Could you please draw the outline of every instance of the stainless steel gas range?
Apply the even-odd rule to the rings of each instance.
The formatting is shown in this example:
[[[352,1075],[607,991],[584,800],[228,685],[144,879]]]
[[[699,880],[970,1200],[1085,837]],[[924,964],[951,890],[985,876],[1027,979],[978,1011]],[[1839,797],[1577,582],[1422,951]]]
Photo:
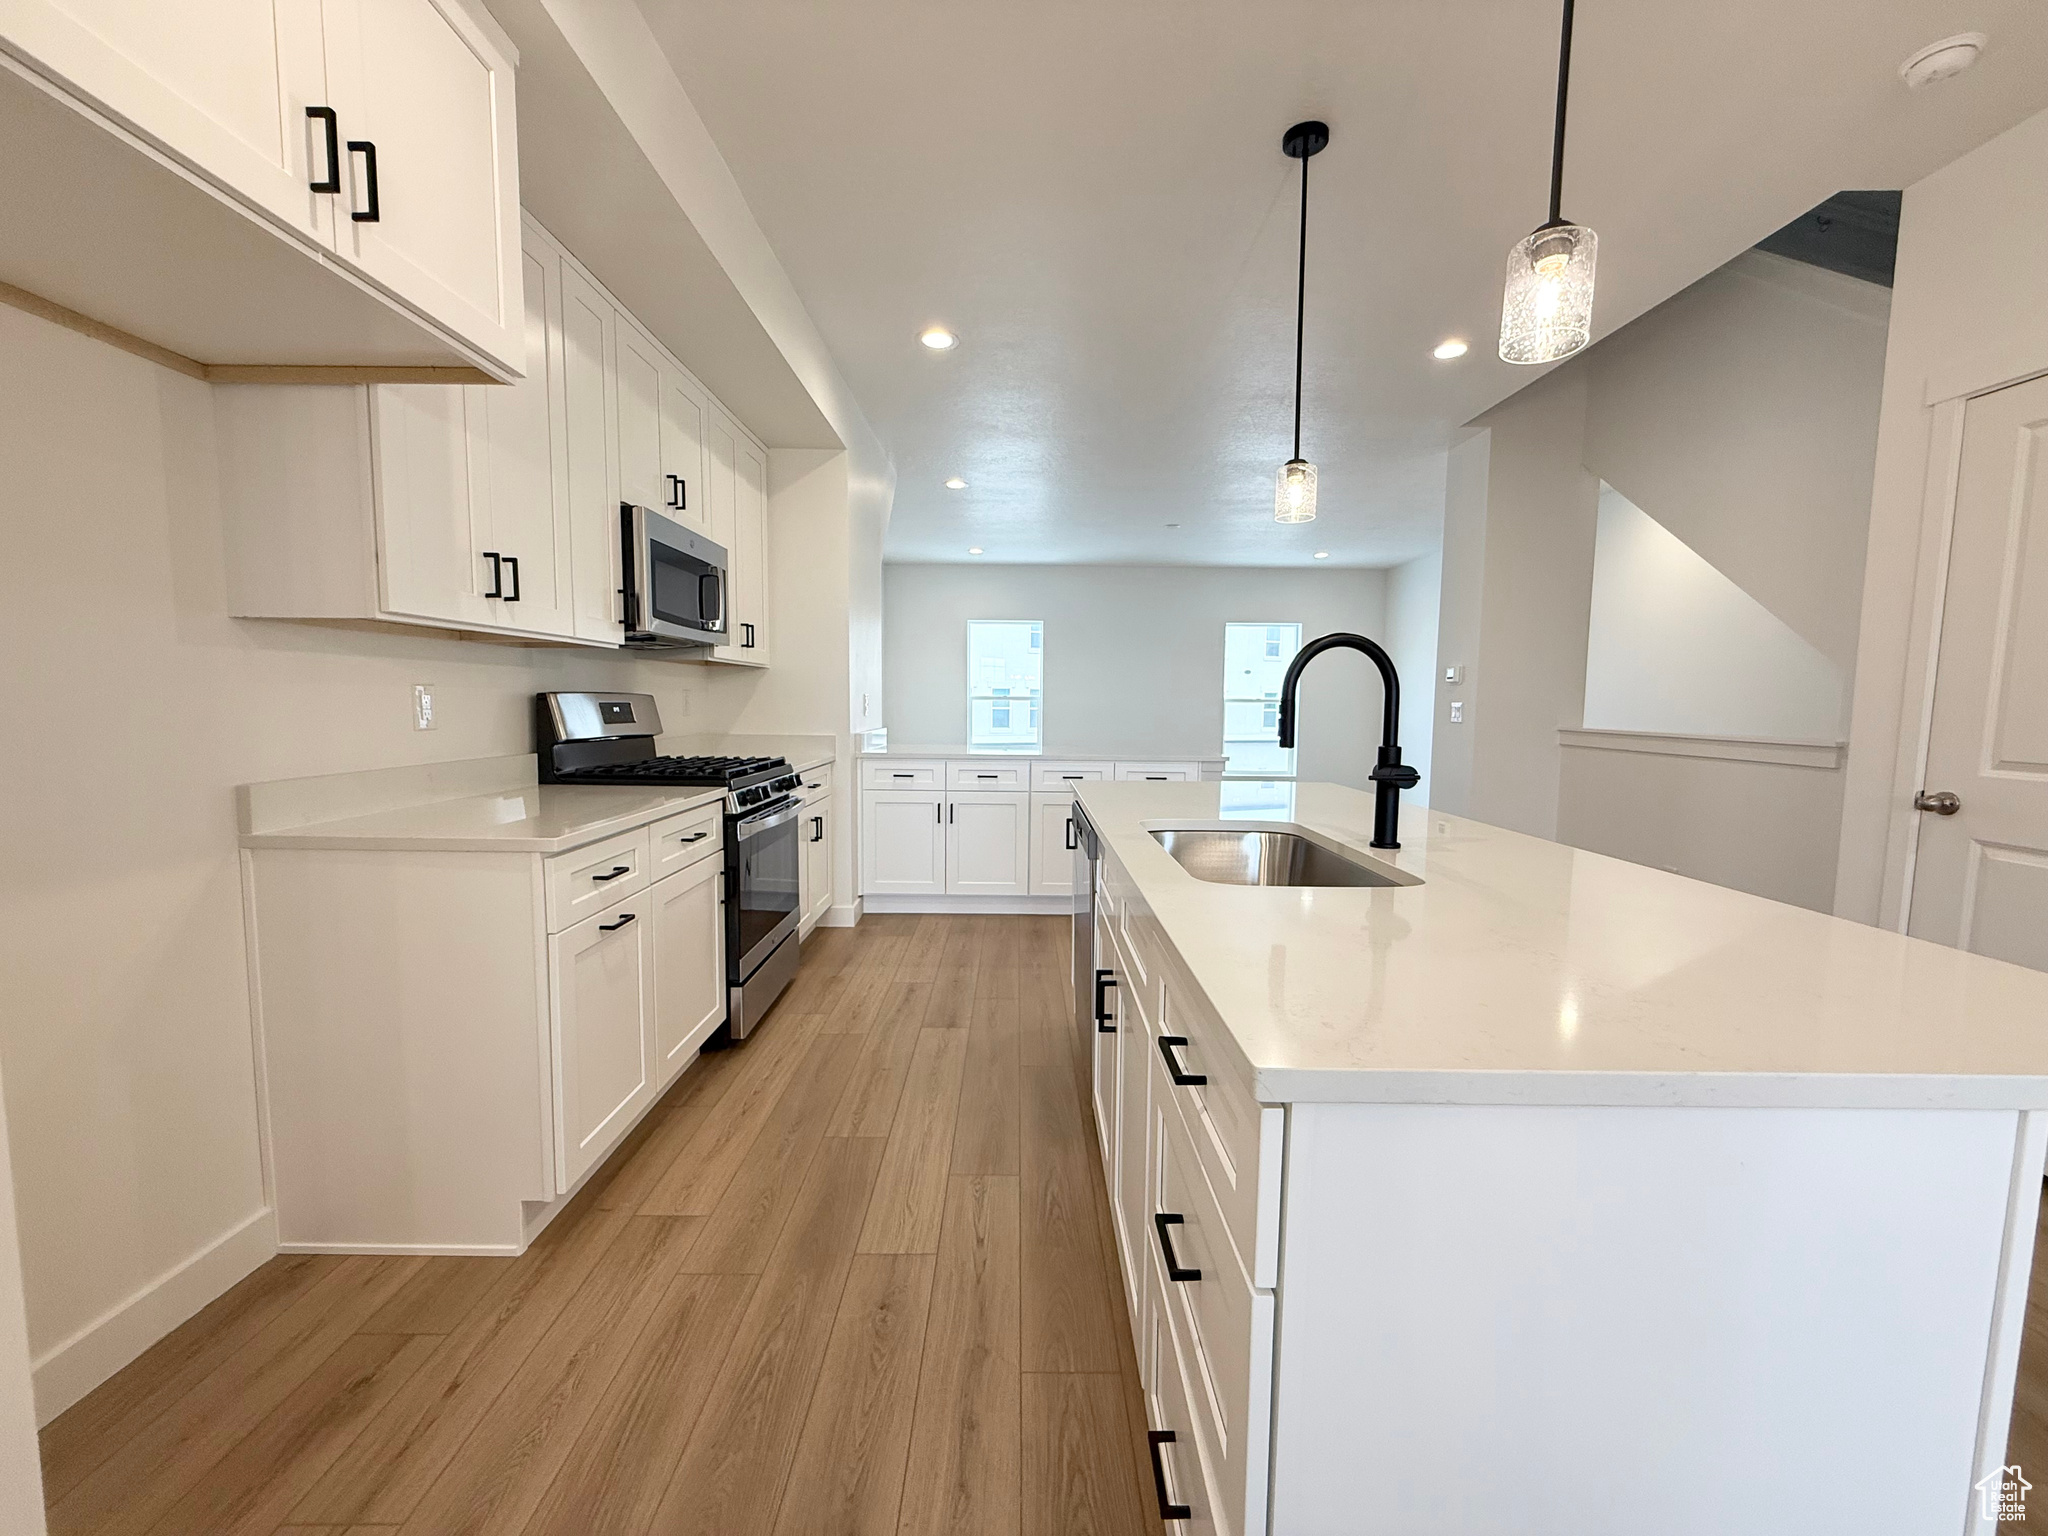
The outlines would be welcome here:
[[[654,742],[662,727],[653,695],[629,693],[554,692],[537,695],[538,776],[543,784],[724,788],[726,796],[724,823],[726,939],[730,1039],[737,1041],[749,1035],[796,973],[799,963],[800,774],[780,757],[682,757],[657,755]]]

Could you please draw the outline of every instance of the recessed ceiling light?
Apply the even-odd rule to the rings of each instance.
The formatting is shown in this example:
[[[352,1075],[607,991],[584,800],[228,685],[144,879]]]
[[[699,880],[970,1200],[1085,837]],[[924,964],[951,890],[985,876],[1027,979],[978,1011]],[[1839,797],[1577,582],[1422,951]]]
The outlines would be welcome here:
[[[955,476],[947,479],[944,483],[945,488],[952,490],[962,490],[967,488],[967,482],[962,478]]]
[[[1465,355],[1468,350],[1468,345],[1464,340],[1453,338],[1442,342],[1433,349],[1433,356],[1440,360],[1451,360]]]
[[[1314,552],[1312,559],[1325,560],[1330,558],[1329,552],[1324,551]]]
[[[941,326],[932,326],[923,331],[919,338],[923,345],[929,349],[937,351],[950,350],[958,344],[958,336]]]
[[[1919,50],[1900,65],[1899,74],[1908,87],[1917,90],[1955,76],[1974,64],[1988,41],[1983,33],[1969,32],[1942,39]]]
[[[971,555],[979,556],[984,553],[983,549],[979,547],[971,547],[967,552]]]

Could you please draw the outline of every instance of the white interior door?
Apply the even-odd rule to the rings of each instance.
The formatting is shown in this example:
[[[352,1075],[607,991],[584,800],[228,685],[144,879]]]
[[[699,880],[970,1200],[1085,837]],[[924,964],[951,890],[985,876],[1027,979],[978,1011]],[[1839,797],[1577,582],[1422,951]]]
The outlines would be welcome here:
[[[329,176],[325,122],[307,118],[307,107],[327,107],[319,0],[211,0],[200,17],[189,7],[156,0],[0,0],[0,44],[235,197],[324,245],[330,243],[336,195],[311,189]]]
[[[724,861],[715,854],[654,884],[648,898],[653,908],[655,1024],[654,1051],[658,1084],[664,1085],[691,1060],[701,1043],[725,1021],[727,1008],[724,932]]]
[[[614,386],[617,363],[616,316],[609,299],[572,264],[561,262],[561,326],[560,330],[564,459],[574,601],[574,633],[581,638],[617,644],[623,639],[622,572]]]
[[[652,994],[647,953],[651,891],[643,891],[573,926],[550,940],[556,1062],[558,1179],[565,1191],[604,1154],[652,1095],[647,1026]]]
[[[938,791],[869,791],[862,794],[862,893],[880,895],[942,894],[946,889],[945,796]]]
[[[499,622],[532,632],[565,637],[574,634],[566,461],[563,451],[560,264],[536,249],[523,255],[526,370],[523,380],[506,385],[468,386],[470,417],[484,421],[488,467],[481,487],[488,498],[491,547],[503,562]]]
[[[2016,385],[1970,402],[1967,406],[1924,793],[1955,795],[1961,807],[1949,816],[1922,811],[1909,924],[1913,934],[2020,964],[2048,970],[2048,378]]]
[[[958,895],[1025,895],[1029,890],[1030,796],[1018,793],[955,793],[949,796],[947,808],[947,892]]]
[[[375,148],[344,153],[343,205],[335,220],[335,249],[354,267],[385,290],[514,369],[521,368],[520,242],[512,65],[493,39],[455,0],[323,0],[328,78],[344,141]]]

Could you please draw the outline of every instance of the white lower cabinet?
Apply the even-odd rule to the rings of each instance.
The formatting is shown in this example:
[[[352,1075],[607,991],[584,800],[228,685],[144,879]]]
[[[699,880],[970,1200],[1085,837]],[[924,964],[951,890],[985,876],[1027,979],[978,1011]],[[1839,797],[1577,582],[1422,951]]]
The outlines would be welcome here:
[[[649,955],[649,904],[652,890],[625,900],[553,937],[549,945],[557,1104],[555,1153],[559,1186],[568,1188],[587,1171],[653,1096],[650,1027],[653,1016],[653,971]]]
[[[1071,895],[1073,891],[1074,855],[1077,843],[1071,790],[1035,793],[1031,796],[1033,828],[1029,890],[1031,895]]]
[[[704,1040],[718,1028],[726,1016],[724,860],[714,854],[655,884],[649,892],[655,1006],[652,1031],[654,1076],[657,1092],[688,1064]]]
[[[863,891],[868,894],[897,895],[941,895],[947,890],[947,859],[946,796],[940,791],[869,791],[862,796],[862,831]]]
[[[946,837],[946,891],[955,895],[1028,895],[1030,848],[1029,798],[1014,792],[970,793],[948,795]]]
[[[808,932],[831,910],[833,894],[832,863],[833,859],[832,810],[828,798],[804,804],[802,825],[801,904],[800,926]]]

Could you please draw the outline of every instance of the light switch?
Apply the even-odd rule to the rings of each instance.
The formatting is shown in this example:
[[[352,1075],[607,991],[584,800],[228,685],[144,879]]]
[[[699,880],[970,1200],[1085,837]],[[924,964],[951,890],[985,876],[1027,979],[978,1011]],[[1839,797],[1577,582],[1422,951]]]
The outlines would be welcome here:
[[[1461,682],[1463,678],[1463,669],[1461,665],[1450,665],[1443,670],[1443,682],[1454,685]]]
[[[1464,701],[1454,700],[1449,702],[1449,719],[1451,723],[1464,723]]]
[[[413,690],[414,716],[414,729],[423,731],[434,729],[436,725],[432,684],[415,684]]]

